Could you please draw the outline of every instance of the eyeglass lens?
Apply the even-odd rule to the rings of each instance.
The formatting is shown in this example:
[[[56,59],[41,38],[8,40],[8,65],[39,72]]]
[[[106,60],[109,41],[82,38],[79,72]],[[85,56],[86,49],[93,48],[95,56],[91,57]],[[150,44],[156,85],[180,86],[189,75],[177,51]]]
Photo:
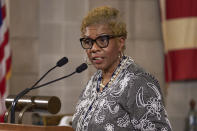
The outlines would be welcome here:
[[[91,49],[94,43],[94,41],[97,45],[98,46],[101,48],[106,48],[107,47],[109,43],[109,39],[112,38],[108,35],[102,35],[104,36],[100,36],[95,39],[88,38],[84,38],[80,39],[82,47],[85,49]]]

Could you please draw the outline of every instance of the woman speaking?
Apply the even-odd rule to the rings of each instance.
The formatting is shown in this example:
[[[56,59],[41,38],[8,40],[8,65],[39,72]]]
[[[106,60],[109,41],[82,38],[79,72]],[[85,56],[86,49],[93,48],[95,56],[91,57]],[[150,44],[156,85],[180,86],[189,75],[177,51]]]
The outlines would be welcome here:
[[[119,12],[117,9],[109,7],[101,7],[91,10],[83,20],[81,26],[81,36],[80,40],[82,48],[85,50],[90,61],[97,71],[91,78],[80,96],[73,119],[73,128],[77,131],[137,131],[135,130],[144,131],[171,131],[170,124],[164,107],[161,93],[158,81],[153,76],[146,72],[136,64],[134,62],[132,58],[124,55],[125,43],[127,36],[126,26],[120,17]]]

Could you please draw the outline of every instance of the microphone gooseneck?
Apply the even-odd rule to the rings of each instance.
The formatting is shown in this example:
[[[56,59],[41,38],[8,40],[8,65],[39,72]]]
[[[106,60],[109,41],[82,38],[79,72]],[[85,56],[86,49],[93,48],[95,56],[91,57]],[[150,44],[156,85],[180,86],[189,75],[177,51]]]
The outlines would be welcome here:
[[[68,58],[64,57],[60,59],[56,64],[57,65],[53,67],[44,74],[31,88],[27,88],[18,94],[12,103],[11,108],[11,123],[15,123],[15,108],[17,103],[20,98],[26,94],[36,86],[46,75],[57,67],[60,67],[66,64],[67,62],[68,64]]]
[[[68,63],[68,58],[66,57],[64,57],[60,59],[56,64],[56,66],[55,66],[49,70],[36,82],[31,88],[35,87],[46,75],[57,67],[60,67]]]
[[[63,79],[71,76],[76,73],[80,73],[87,69],[88,67],[86,63],[84,63],[82,64],[75,69],[77,70],[73,72],[68,75],[61,77],[57,79],[51,81],[38,86],[32,88],[31,90],[34,89],[36,89],[50,84]]]

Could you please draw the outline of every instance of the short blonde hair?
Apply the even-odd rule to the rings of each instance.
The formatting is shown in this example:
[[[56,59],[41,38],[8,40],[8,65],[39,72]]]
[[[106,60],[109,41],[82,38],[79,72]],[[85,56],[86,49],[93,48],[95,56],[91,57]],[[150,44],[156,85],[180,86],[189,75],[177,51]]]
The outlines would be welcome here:
[[[81,32],[83,36],[85,33],[85,28],[91,25],[98,24],[106,24],[108,25],[110,30],[112,31],[113,35],[121,35],[126,38],[127,36],[126,24],[122,21],[121,20],[119,10],[106,6],[104,6],[96,8],[89,12],[87,16],[85,17],[84,18],[81,25]]]

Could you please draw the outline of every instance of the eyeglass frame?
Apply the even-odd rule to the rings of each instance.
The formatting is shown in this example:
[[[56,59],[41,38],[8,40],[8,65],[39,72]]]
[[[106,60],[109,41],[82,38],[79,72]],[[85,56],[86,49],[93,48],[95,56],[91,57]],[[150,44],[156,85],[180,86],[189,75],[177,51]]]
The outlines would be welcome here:
[[[84,49],[92,49],[92,48],[94,44],[95,43],[96,43],[98,47],[103,48],[104,48],[108,47],[109,43],[109,40],[113,38],[120,37],[124,36],[122,35],[109,35],[105,34],[107,35],[102,35],[95,38],[96,39],[88,38],[81,38],[79,39],[82,47]],[[100,45],[96,42],[98,41],[95,41],[101,37],[107,37],[107,42],[106,46],[102,47],[100,47]],[[92,44],[90,48],[85,48],[83,47],[83,43],[82,43],[84,39],[90,39],[91,40],[91,44]]]

